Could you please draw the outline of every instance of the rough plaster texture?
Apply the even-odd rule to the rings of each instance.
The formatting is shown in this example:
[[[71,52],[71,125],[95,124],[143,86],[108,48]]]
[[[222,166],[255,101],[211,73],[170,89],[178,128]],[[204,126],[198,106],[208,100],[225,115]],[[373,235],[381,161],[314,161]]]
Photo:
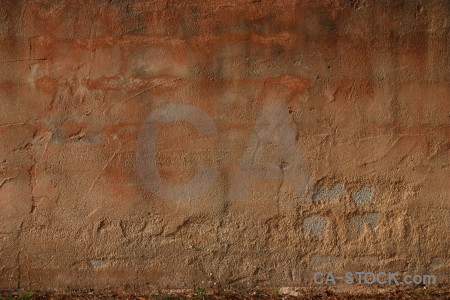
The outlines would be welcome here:
[[[450,68],[449,33],[450,3],[444,0],[374,1],[355,0],[255,1],[161,1],[15,1],[1,0],[0,15],[0,288],[36,289],[101,288],[188,288],[226,282],[248,286],[311,286],[313,272],[399,271],[414,274],[436,274],[440,283],[449,284],[450,252],[449,156]],[[166,123],[159,132],[154,155],[160,178],[175,185],[189,184],[201,165],[219,174],[198,198],[187,201],[168,200],[154,194],[139,176],[136,143],[145,119],[168,104],[187,104],[199,109],[212,119],[217,130],[202,136],[190,122]],[[264,106],[284,106],[285,122],[295,135],[295,150],[301,154],[307,179],[307,195],[299,198],[295,178],[286,178],[290,166],[278,149],[280,138],[266,144],[260,159],[279,167],[277,177],[253,180],[245,177],[239,184],[251,186],[245,201],[233,201],[228,195],[246,152],[262,148],[250,143],[257,123]]]

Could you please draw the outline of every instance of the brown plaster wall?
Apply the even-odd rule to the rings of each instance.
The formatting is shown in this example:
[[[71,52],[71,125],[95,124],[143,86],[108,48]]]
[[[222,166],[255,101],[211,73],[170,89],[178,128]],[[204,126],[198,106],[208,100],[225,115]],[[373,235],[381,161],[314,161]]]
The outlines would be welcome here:
[[[311,1],[206,1],[15,1],[1,0],[0,13],[0,287],[34,289],[103,288],[131,287],[135,289],[182,288],[232,283],[248,286],[313,286],[313,272],[395,271],[412,274],[435,274],[439,282],[449,284],[450,267],[449,140],[450,102],[449,35],[450,1]],[[146,177],[148,159],[156,166],[157,173]]]

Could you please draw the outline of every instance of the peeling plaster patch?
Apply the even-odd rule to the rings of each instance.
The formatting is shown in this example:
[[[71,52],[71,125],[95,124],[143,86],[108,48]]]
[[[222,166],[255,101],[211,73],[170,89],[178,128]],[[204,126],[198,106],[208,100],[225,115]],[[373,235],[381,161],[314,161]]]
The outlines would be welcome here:
[[[302,230],[304,232],[313,231],[311,232],[317,236],[319,236],[322,234],[325,227],[328,221],[324,218],[319,216],[312,216],[304,219]]]
[[[7,182],[11,180],[12,179],[14,178],[10,177],[7,177],[9,178],[5,178],[0,181],[0,188]]]
[[[442,264],[443,263],[442,259],[438,257],[434,257],[433,259],[432,257],[432,260],[429,266],[430,268],[434,268]]]
[[[91,260],[90,262],[92,266],[96,267],[101,266],[107,263],[103,260]]]
[[[370,201],[373,195],[373,193],[372,189],[367,187],[363,187],[358,191],[352,193],[352,198],[358,207],[359,206]]]
[[[372,228],[376,226],[378,222],[378,213],[369,213],[362,215],[353,217],[352,219],[352,223],[359,229],[361,229],[364,223],[369,223],[369,224]]]
[[[327,98],[329,102],[333,102],[335,99],[336,94],[338,90],[338,88],[330,88],[332,87],[328,88],[324,91],[324,93]]]
[[[344,185],[341,183],[337,183],[336,185],[329,189],[323,189],[317,192],[312,195],[312,199],[313,201],[324,200],[329,200],[335,198],[336,198],[341,195],[344,196],[345,194]]]

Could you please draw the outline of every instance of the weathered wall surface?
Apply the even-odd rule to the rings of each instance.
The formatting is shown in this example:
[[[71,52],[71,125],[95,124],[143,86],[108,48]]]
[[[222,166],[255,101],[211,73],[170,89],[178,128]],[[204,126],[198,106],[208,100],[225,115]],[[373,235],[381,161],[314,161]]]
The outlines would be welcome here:
[[[0,288],[50,289],[123,287],[146,288],[189,288],[217,283],[268,286],[290,286],[313,285],[312,272],[398,271],[413,274],[436,274],[439,282],[448,284],[450,267],[449,140],[450,101],[449,36],[450,5],[448,1],[264,1],[1,1],[0,17]]]

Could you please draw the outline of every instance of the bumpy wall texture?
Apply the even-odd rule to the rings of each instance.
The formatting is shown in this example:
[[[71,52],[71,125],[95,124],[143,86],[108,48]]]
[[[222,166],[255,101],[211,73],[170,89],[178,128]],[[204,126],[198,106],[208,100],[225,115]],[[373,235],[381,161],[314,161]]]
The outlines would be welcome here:
[[[313,286],[313,272],[393,271],[436,275],[439,283],[448,283],[450,263],[449,144],[450,101],[449,38],[450,1],[373,1],[365,0],[245,1],[226,0],[170,1],[3,1],[0,10],[0,284],[2,288],[48,289],[128,287],[139,289],[166,288],[190,288],[217,283],[256,286]]]

